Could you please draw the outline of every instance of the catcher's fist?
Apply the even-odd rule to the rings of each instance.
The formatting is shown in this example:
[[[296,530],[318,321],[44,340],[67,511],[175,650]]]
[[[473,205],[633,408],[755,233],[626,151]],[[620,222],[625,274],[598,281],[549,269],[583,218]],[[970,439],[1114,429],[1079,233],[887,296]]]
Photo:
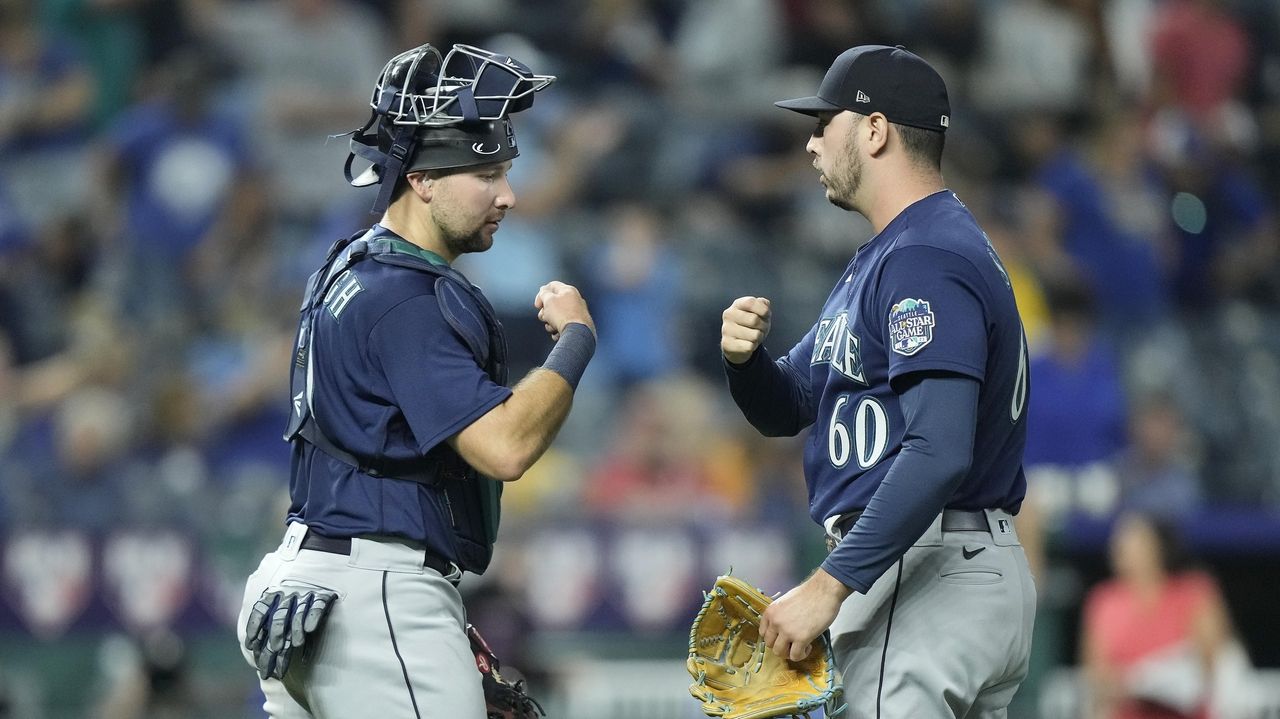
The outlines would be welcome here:
[[[559,281],[553,281],[542,286],[535,297],[534,306],[538,311],[537,316],[553,339],[558,340],[561,332],[568,323],[580,323],[586,325],[595,334],[595,326],[584,299],[575,287]]]
[[[722,313],[722,326],[721,349],[725,359],[734,364],[743,364],[747,362],[758,347],[762,344],[770,329],[771,308],[769,298],[746,296],[737,299]]]

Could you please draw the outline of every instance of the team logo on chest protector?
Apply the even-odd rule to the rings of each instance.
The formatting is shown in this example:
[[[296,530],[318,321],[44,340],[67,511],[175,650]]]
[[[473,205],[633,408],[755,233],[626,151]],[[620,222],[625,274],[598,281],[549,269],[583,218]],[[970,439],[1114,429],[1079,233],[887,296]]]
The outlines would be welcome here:
[[[860,345],[859,339],[851,332],[847,313],[842,312],[832,317],[823,318],[818,325],[810,364],[828,363],[843,376],[865,385],[866,383],[859,349]]]
[[[906,356],[914,355],[932,340],[935,317],[927,300],[906,298],[896,303],[890,309],[888,324],[891,345],[894,352]]]

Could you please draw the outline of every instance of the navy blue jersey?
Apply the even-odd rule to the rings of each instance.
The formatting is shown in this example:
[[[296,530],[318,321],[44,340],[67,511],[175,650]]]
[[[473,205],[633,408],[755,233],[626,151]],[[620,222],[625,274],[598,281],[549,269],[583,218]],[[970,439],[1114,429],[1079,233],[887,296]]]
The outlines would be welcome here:
[[[813,424],[805,447],[804,462],[812,518],[819,523],[836,514],[865,508],[902,447],[904,421],[895,387],[910,373],[941,371],[974,378],[981,383],[971,469],[945,506],[960,509],[1002,508],[1017,512],[1026,490],[1022,459],[1026,436],[1025,408],[1028,389],[1026,346],[1009,279],[988,239],[965,207],[950,191],[940,191],[911,205],[858,251],[825,303],[819,323],[777,364],[789,375],[810,383],[797,396],[808,398],[800,419]]]
[[[390,463],[431,466],[459,460],[445,441],[508,398],[512,390],[493,381],[462,337],[447,322],[437,301],[435,277],[424,272],[377,261],[360,260],[335,280],[314,323],[310,387],[312,408],[318,427],[338,446],[357,457],[377,456]],[[392,535],[422,542],[453,560],[447,524],[451,509],[442,505],[441,495],[416,481],[371,476],[304,441],[294,442],[289,520],[304,521],[313,529],[330,536]],[[475,335],[488,336],[479,309],[461,315],[476,323]],[[403,248],[439,264],[441,259],[404,243]],[[368,240],[394,234],[376,225]]]

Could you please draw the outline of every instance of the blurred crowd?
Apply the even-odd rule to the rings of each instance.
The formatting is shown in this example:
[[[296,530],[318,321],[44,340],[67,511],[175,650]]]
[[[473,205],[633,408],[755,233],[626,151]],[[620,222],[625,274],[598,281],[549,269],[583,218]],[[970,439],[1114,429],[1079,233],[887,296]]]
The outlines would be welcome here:
[[[558,446],[507,495],[506,521],[521,530],[574,516],[635,522],[778,522],[810,534],[797,440],[759,440],[727,402],[717,350],[721,309],[746,293],[772,298],[775,354],[801,338],[869,224],[826,203],[803,147],[812,126],[771,102],[812,92],[832,58],[855,43],[901,44],[930,60],[947,80],[953,109],[943,174],[986,229],[1012,275],[1033,355],[1030,413],[1028,535],[1050,537],[1061,518],[1079,510],[1105,517],[1127,508],[1174,520],[1210,506],[1280,507],[1280,34],[1280,4],[1258,0],[0,0],[0,536],[35,528],[178,528],[210,545],[244,546],[248,558],[279,536],[287,477],[287,364],[303,282],[333,240],[369,225],[372,195],[343,182],[348,132],[364,123],[373,82],[387,57],[419,44],[464,42],[509,54],[559,79],[517,123],[521,152],[511,176],[518,200],[491,251],[458,264],[492,299],[506,326],[516,377],[542,360],[550,344],[530,304],[539,284],[558,278],[582,287],[599,327],[599,348]]]

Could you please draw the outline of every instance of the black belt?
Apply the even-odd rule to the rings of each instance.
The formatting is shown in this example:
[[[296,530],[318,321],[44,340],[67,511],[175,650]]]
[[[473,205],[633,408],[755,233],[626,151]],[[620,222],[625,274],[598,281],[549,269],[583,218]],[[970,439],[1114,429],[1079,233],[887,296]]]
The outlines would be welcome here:
[[[347,556],[351,555],[351,538],[339,538],[325,536],[309,531],[305,536],[300,546],[301,549],[320,551]],[[438,572],[443,576],[447,577],[453,573],[454,568],[451,562],[429,550],[421,549],[424,556],[424,566]]]
[[[990,527],[985,512],[981,510],[969,510],[945,509],[942,514],[941,530],[945,532],[958,531],[978,531],[990,533]],[[862,514],[863,510],[856,510],[844,514],[834,527],[840,537],[844,536]]]

